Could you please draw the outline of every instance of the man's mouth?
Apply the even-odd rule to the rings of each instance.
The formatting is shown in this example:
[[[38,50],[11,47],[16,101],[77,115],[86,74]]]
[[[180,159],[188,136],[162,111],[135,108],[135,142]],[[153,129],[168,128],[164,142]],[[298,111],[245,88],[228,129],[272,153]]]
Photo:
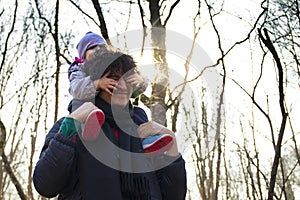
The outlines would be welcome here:
[[[114,91],[113,94],[120,95],[128,95],[128,92],[126,91]]]

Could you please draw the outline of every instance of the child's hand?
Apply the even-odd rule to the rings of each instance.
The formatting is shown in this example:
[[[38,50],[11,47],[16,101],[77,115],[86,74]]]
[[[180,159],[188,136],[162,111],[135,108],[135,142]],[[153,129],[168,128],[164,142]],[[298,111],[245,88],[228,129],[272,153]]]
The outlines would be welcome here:
[[[108,77],[110,72],[107,72],[103,77],[97,80],[96,80],[93,82],[96,89],[97,90],[99,90],[100,89],[105,91],[111,95],[112,95],[112,91],[115,89],[117,82],[116,80],[109,78]]]
[[[131,75],[126,78],[126,82],[127,82],[133,86],[137,86],[136,87],[143,84],[144,82],[144,78],[140,75],[137,73],[135,73]]]

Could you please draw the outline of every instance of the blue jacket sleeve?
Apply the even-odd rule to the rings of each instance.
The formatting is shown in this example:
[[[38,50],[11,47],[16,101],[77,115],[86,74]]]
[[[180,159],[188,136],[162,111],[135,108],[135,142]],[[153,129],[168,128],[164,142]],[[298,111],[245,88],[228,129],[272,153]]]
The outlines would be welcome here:
[[[157,159],[163,159],[165,163],[166,162],[170,163],[170,164],[156,171],[157,176],[159,180],[160,187],[163,199],[166,200],[184,200],[186,196],[187,190],[187,180],[186,175],[185,162],[181,155],[174,161],[174,157],[171,157],[166,155],[162,155]]]
[[[184,200],[186,195],[187,189],[187,180],[186,175],[185,162],[181,155],[177,157],[172,157],[163,154],[153,159],[153,161],[158,169],[156,172],[159,181],[161,193],[164,200]],[[134,121],[139,125],[148,121],[147,115],[144,110],[138,107],[134,107],[135,116]]]
[[[142,108],[135,106],[134,107],[134,113],[133,118],[134,122],[138,125],[140,125],[146,122],[148,122],[148,118],[146,113]]]
[[[45,197],[50,198],[57,196],[59,194],[66,193],[71,190],[74,186],[76,181],[76,176],[74,176],[75,170],[73,162],[75,161],[75,142],[64,137],[58,133],[60,126],[63,120],[63,118],[56,122],[47,135],[40,157],[35,167],[33,175],[33,183],[38,193]]]

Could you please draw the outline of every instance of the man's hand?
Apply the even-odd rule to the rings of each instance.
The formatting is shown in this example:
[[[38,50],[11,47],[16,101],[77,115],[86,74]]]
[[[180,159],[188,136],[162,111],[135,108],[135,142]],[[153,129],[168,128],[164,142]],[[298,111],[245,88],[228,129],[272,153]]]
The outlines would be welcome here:
[[[166,128],[162,125],[153,121],[149,121],[149,122],[144,123],[139,126],[138,129],[138,133],[141,138],[145,138],[149,136],[154,135],[161,133],[165,133],[168,134],[173,133],[173,132]]]
[[[171,147],[168,151],[165,152],[166,155],[173,156],[178,156],[179,154],[176,139],[174,132],[164,126],[153,121],[149,121],[140,125],[137,130],[140,137],[141,138],[143,138],[161,133],[169,134],[173,137],[174,141]]]

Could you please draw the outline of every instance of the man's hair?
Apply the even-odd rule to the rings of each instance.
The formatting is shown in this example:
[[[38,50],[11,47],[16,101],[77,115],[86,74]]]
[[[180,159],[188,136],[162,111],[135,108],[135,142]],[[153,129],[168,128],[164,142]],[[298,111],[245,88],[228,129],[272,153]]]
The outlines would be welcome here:
[[[129,55],[116,50],[108,49],[101,49],[98,51],[96,51],[94,56],[91,60],[84,64],[83,68],[82,69],[93,81],[99,79],[104,76],[107,72],[110,72],[109,77],[113,77],[122,75],[126,74],[126,76],[134,73],[136,69],[136,64],[132,56]]]

